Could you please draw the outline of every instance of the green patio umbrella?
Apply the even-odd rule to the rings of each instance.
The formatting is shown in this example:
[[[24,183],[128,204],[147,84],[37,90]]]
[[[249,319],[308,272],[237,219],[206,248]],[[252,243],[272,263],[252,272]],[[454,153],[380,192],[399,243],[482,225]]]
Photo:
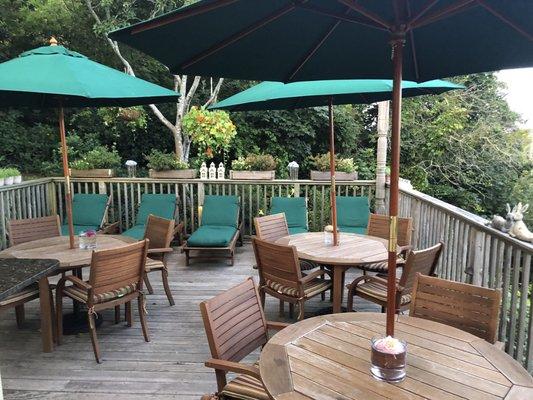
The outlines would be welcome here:
[[[169,67],[171,72],[243,79],[266,80],[286,82],[331,79],[394,79],[393,95],[391,155],[391,179],[389,209],[390,221],[387,323],[387,334],[394,335],[397,221],[398,210],[402,79],[423,81],[450,76],[502,69],[533,66],[533,1],[519,0],[297,0],[203,0],[161,16],[111,33],[110,37],[151,55]]]
[[[70,247],[74,248],[70,179],[65,132],[64,107],[130,106],[175,101],[179,95],[175,92],[92,61],[85,56],[57,45],[57,41],[52,38],[49,46],[40,47],[23,53],[18,57],[0,64],[0,107],[11,107],[24,106],[41,108],[52,107],[59,109],[59,128],[61,141],[63,169],[66,187],[65,194],[67,217],[69,227]]]
[[[222,109],[232,111],[241,111],[293,109],[329,105],[329,134],[330,156],[331,198],[331,220],[333,227],[333,244],[338,246],[335,179],[335,150],[333,112],[333,104],[366,104],[390,99],[393,86],[392,80],[365,80],[332,80],[297,82],[285,84],[281,82],[263,82],[217,103],[211,106],[210,109]],[[441,80],[435,80],[419,84],[411,81],[404,81],[402,97],[410,97],[429,94],[439,94],[451,90],[464,88],[463,86]]]

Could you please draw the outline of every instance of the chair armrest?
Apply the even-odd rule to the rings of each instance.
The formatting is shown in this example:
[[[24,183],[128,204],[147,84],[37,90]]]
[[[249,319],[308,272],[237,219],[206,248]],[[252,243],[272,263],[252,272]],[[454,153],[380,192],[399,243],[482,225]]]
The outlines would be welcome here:
[[[398,246],[399,252],[401,254],[405,253],[411,250],[413,250],[413,246],[411,245],[405,245],[403,246]]]
[[[213,369],[220,370],[227,372],[231,372],[248,375],[253,377],[259,380],[261,380],[259,369],[255,366],[226,360],[216,359],[211,358],[205,362],[205,366]]]
[[[169,253],[174,251],[174,249],[172,248],[153,248],[147,250],[147,254],[162,253]]]
[[[105,234],[114,234],[118,233],[119,223],[118,221],[110,224],[104,224],[99,231]]]
[[[355,279],[351,284],[347,285],[348,288],[356,287],[361,281],[367,282],[374,282],[385,286],[386,287],[388,283],[387,279],[382,278],[378,276],[375,276],[365,275]],[[400,289],[399,285],[396,285],[398,290],[399,289]]]
[[[306,283],[318,277],[322,276],[326,274],[331,278],[331,274],[329,271],[325,270],[315,270],[317,271],[313,271],[305,276],[300,280],[302,283]]]
[[[58,283],[57,286],[64,286],[64,285],[68,280],[76,286],[80,288],[88,290],[92,288],[92,286],[77,277],[73,275],[67,275],[63,277],[62,277]]]
[[[267,321],[267,328],[270,329],[278,331],[283,329],[291,325],[292,324],[282,322],[272,321]]]

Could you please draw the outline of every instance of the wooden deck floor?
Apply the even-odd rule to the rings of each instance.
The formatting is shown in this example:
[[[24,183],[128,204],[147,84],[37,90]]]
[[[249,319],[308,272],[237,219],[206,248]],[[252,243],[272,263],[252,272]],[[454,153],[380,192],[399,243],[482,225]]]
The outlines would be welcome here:
[[[196,262],[189,267],[184,267],[184,256],[176,252],[172,257],[170,265],[170,280],[176,304],[173,308],[168,305],[158,274],[150,278],[156,292],[148,297],[147,306],[151,343],[144,342],[136,314],[134,327],[128,328],[123,324],[113,325],[111,311],[103,315],[104,321],[99,330],[99,339],[104,360],[100,365],[95,362],[88,334],[66,337],[64,343],[51,354],[42,353],[39,332],[38,301],[26,306],[27,327],[20,330],[16,328],[14,312],[5,313],[0,316],[0,369],[5,399],[73,399],[80,400],[163,399],[198,400],[202,394],[215,392],[216,388],[214,373],[203,365],[209,354],[198,304],[250,276],[258,276],[253,267],[253,253],[249,243],[237,249],[235,266],[231,267],[219,262],[203,263]],[[278,302],[267,297],[266,313],[269,320],[282,320],[277,313]],[[310,315],[319,309],[330,306],[329,302],[321,302],[319,298],[310,302],[306,311]],[[360,300],[356,305],[359,311],[379,310],[376,306]],[[358,271],[352,271],[347,280],[353,278]]]

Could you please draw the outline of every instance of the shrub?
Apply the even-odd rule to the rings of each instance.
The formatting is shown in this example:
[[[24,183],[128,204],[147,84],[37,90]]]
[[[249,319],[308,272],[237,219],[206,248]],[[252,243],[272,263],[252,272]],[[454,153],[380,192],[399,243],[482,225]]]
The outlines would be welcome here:
[[[77,159],[70,163],[71,168],[83,170],[92,169],[111,169],[121,167],[121,157],[115,149],[110,150],[104,146],[97,146],[83,155],[81,159]]]
[[[148,162],[147,166],[152,169],[157,171],[174,170],[179,170],[186,169],[189,167],[187,163],[179,160],[176,158],[175,154],[171,153],[164,153],[156,149],[152,149],[151,153],[145,157]]]
[[[325,172],[330,170],[330,152],[309,157],[310,162],[313,168],[319,171]],[[353,158],[341,158],[335,155],[335,171],[342,172],[351,173],[356,171],[356,167]]]
[[[265,171],[270,171],[275,170],[277,165],[276,161],[272,155],[268,154],[248,154],[246,158],[240,157],[232,162],[232,170],[242,170]]]

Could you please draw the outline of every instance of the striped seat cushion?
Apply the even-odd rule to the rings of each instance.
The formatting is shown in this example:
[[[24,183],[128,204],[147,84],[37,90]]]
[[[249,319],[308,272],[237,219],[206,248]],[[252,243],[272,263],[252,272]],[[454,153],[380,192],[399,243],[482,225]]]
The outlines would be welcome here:
[[[309,298],[314,296],[327,290],[332,287],[331,281],[318,278],[305,284],[304,289],[304,297]],[[267,279],[266,284],[269,288],[281,294],[293,297],[299,297],[298,291],[295,287],[286,286],[280,283],[272,281]]]
[[[222,399],[256,400],[268,400],[270,399],[261,382],[253,377],[245,375],[240,375],[228,383],[220,393]]]
[[[362,283],[358,284],[356,288],[356,293],[361,293],[375,298],[386,303],[387,299],[387,290],[386,286],[373,282],[367,282]],[[401,305],[409,304],[411,300],[411,294],[406,294],[401,297]]]
[[[94,303],[96,304],[101,303],[119,298],[131,293],[135,292],[138,284],[134,283],[116,290],[94,295]],[[64,294],[69,297],[82,302],[88,302],[88,291],[85,289],[72,285],[73,286],[66,286],[64,289]]]
[[[38,284],[33,284],[10,296],[1,301],[0,302],[0,307],[6,307],[10,305],[21,301],[25,302],[33,300],[39,298],[39,289]]]
[[[371,264],[358,265],[357,267],[361,269],[366,271],[377,272],[387,273],[388,269],[388,261],[382,261],[384,262],[380,262]],[[405,264],[405,260],[403,258],[399,257],[397,260],[397,267],[401,267]]]
[[[162,261],[153,259],[147,258],[145,267],[145,271],[148,272],[155,270],[161,270],[165,268],[165,266]]]

